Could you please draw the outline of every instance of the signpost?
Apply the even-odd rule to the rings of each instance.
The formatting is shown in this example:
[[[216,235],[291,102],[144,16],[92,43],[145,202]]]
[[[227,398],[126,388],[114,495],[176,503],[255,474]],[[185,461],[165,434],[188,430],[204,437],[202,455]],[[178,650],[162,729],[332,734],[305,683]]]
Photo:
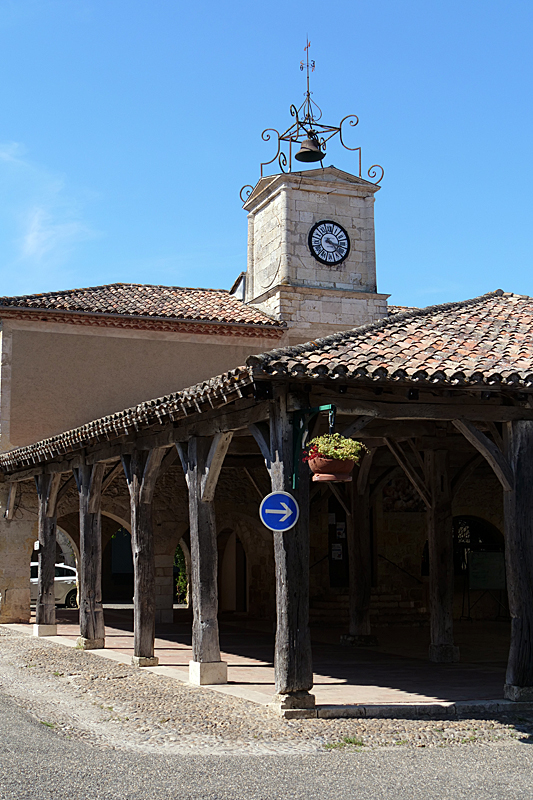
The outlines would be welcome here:
[[[283,532],[292,528],[296,523],[299,517],[299,507],[297,502],[292,495],[286,492],[278,491],[267,495],[262,501],[259,512],[260,518],[264,525],[272,531]]]

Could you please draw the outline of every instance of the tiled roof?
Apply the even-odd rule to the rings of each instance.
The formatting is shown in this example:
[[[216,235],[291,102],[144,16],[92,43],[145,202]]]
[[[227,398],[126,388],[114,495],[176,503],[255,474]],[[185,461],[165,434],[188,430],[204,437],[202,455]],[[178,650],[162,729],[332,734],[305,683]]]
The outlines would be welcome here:
[[[281,328],[282,324],[252,306],[244,304],[225,290],[202,289],[138,284],[115,283],[109,285],[15,297],[0,297],[0,316],[5,309],[13,309],[99,315],[108,315],[140,318],[207,322],[275,327]]]
[[[155,425],[173,422],[199,412],[222,406],[243,396],[242,390],[254,381],[247,367],[240,367],[184,390],[159,398],[147,401],[135,406],[90,422],[84,425],[30,445],[12,450],[0,455],[0,468],[6,472],[23,469],[86,447],[118,438]]]
[[[274,350],[259,356],[250,356],[247,361],[257,375],[290,375],[308,378],[385,379],[447,383],[503,384],[533,387],[533,298],[497,291],[466,301],[407,311],[349,331],[334,334],[310,343]]]
[[[0,468],[6,472],[20,470],[96,443],[114,439],[154,425],[182,419],[190,414],[221,406],[242,396],[243,390],[257,378],[321,380],[338,379],[351,381],[368,380],[414,381],[445,385],[504,385],[520,388],[533,388],[533,298],[497,291],[478,298],[400,313],[373,323],[300,345],[273,350],[247,359],[246,365],[192,387],[111,415],[43,441],[0,455]]]

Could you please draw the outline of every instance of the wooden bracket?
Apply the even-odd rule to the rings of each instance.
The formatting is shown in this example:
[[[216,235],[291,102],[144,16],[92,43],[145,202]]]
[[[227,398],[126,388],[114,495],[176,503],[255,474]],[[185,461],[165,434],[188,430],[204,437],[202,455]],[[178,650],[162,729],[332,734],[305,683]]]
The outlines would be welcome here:
[[[500,450],[491,440],[468,420],[463,418],[452,420],[453,424],[478,451],[487,461],[500,481],[504,491],[512,491],[514,487],[514,477],[513,472],[509,463]]]
[[[384,440],[390,451],[404,472],[406,476],[410,481],[428,508],[431,508],[431,497],[423,479],[418,474],[410,462],[409,462],[399,444],[393,442],[385,436]]]
[[[327,485],[340,504],[342,506],[348,517],[351,517],[352,514],[349,502],[342,496],[341,492],[337,486],[332,482],[327,482],[326,486]]]
[[[105,477],[102,484],[102,494],[106,493],[105,492],[113,482],[118,475],[123,471],[123,466],[120,460],[118,463],[112,467],[112,468]]]
[[[187,450],[181,442],[176,442],[175,446],[183,469],[187,486],[189,486],[189,461],[188,454]]]
[[[357,418],[344,429],[341,433],[342,436],[348,438],[354,435],[364,428],[368,423],[376,418],[373,416],[362,415]]]
[[[14,483],[9,483],[7,503],[6,508],[4,515],[4,518],[9,520],[13,519],[16,503],[16,497],[18,485],[15,481]]]
[[[161,478],[174,464],[178,458],[178,452],[175,447],[171,447],[166,453],[166,454],[162,460],[159,472],[159,478]]]
[[[272,456],[270,446],[270,427],[268,423],[262,422],[248,425],[248,427],[250,432],[258,445],[265,462],[267,470],[270,473],[272,461]]]
[[[124,454],[121,459],[131,498],[136,490],[134,483],[134,478],[136,475],[138,482],[136,485],[139,492],[138,501],[142,504],[150,504],[152,500],[161,463],[166,450],[166,447],[157,447],[147,451],[135,451],[131,454]]]
[[[151,503],[157,478],[159,473],[159,469],[165,452],[164,448],[160,447],[148,451],[142,477],[142,481],[140,493],[140,502],[144,504]]]
[[[35,476],[35,480],[39,501],[44,507],[44,516],[48,518],[53,518],[56,513],[57,500],[59,488],[61,480],[61,473],[45,473]]]
[[[216,488],[222,466],[234,432],[226,432],[224,433],[217,433],[213,438],[206,461],[205,471],[201,479],[201,494],[200,498],[202,502],[213,502]]]
[[[93,514],[98,512],[100,510],[103,476],[104,478],[105,465],[102,463],[97,463],[92,467],[91,472],[89,491],[89,496],[88,511]]]
[[[369,476],[372,463],[377,448],[373,448],[364,454],[360,464],[356,482],[357,494],[362,495],[365,493],[368,483]]]

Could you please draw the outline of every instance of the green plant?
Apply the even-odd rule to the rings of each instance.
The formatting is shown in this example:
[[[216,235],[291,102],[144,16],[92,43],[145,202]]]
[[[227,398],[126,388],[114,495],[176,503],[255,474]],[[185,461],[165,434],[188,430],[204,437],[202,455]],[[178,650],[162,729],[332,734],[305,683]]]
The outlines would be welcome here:
[[[349,460],[356,462],[360,460],[362,453],[367,452],[367,448],[362,443],[349,438],[344,437],[338,433],[332,434],[324,434],[313,439],[308,444],[304,461],[309,461],[320,456],[321,457],[344,461]]]
[[[181,547],[178,543],[175,553],[174,560],[174,566],[178,568],[179,572],[175,579],[176,581],[176,594],[178,603],[183,603],[187,602],[188,586],[185,557]]]
[[[351,745],[358,747],[364,747],[365,745],[363,741],[359,738],[355,737],[344,737],[341,741],[329,743],[324,744],[324,748],[328,750],[341,749]]]

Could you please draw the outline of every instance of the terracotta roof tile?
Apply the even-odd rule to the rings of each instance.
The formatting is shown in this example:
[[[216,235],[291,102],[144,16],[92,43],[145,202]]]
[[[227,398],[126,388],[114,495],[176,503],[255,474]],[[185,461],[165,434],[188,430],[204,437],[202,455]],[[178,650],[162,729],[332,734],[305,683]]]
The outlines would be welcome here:
[[[300,377],[317,375],[320,367],[322,375],[328,374],[334,378],[341,366],[347,378],[395,377],[395,373],[401,369],[401,380],[426,380],[451,383],[463,382],[465,378],[474,382],[507,382],[521,385],[533,386],[533,298],[497,291],[476,298],[461,302],[404,311],[374,323],[301,345],[280,349],[258,356],[250,356],[247,363],[257,374],[274,374],[288,368]]]
[[[194,321],[280,327],[281,323],[250,305],[245,304],[225,290],[204,289],[151,285],[117,283],[108,285],[40,294],[10,297],[0,297],[0,316],[3,309],[13,309],[64,312],[144,318],[156,318],[177,321]]]

